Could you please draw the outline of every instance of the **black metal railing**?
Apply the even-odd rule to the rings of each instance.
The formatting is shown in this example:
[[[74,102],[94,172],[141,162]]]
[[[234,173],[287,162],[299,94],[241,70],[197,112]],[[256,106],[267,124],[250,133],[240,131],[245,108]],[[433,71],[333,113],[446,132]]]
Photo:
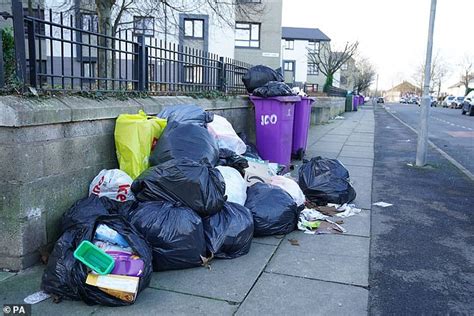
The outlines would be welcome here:
[[[251,65],[202,50],[165,42],[156,38],[135,34],[130,30],[117,30],[115,36],[105,35],[95,32],[90,18],[85,26],[83,20],[73,15],[55,14],[50,10],[45,12],[38,8],[33,15],[24,15],[21,4],[15,3],[17,9],[13,11],[15,40],[21,42],[15,50],[24,50],[16,53],[18,77],[27,85],[43,91],[101,91],[146,92],[154,94],[181,94],[217,90],[227,94],[244,94],[246,91],[241,79]],[[19,18],[24,23],[19,23]]]

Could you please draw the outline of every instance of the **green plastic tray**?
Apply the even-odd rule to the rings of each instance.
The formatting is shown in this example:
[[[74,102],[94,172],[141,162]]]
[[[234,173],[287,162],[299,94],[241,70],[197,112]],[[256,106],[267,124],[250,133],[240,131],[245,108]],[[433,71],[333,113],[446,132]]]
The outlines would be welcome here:
[[[90,242],[84,239],[78,247],[74,252],[74,257],[93,270],[99,274],[104,275],[109,274],[113,270],[114,266],[114,261],[113,257],[109,255],[99,248]]]

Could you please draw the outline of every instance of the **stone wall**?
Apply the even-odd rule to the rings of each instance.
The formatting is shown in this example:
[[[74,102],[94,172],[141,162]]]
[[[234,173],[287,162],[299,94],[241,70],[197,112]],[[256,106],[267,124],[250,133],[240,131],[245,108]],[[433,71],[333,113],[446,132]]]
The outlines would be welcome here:
[[[345,112],[345,98],[341,97],[316,97],[316,101],[317,102],[313,103],[311,117],[311,124],[316,125],[314,124],[318,124],[327,123],[331,119]]]
[[[12,97],[0,97],[0,178],[6,183],[0,195],[0,268],[16,270],[32,265],[39,260],[39,250],[46,249],[56,240],[60,232],[59,227],[61,215],[77,200],[86,196],[89,183],[101,169],[117,168],[114,140],[113,135],[116,117],[122,113],[136,113],[141,109],[150,114],[157,114],[164,106],[176,104],[197,104],[229,119],[237,132],[245,131],[252,139],[254,132],[254,115],[247,98],[242,97],[219,100],[194,99],[187,97],[156,97],[123,101],[113,100],[100,101],[76,97],[45,99],[41,100]]]

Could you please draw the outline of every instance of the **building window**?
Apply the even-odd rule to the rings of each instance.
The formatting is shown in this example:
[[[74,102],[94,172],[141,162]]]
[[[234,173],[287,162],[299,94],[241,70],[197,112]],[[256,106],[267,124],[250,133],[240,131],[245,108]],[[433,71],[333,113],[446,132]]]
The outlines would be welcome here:
[[[96,76],[96,63],[83,62],[82,64],[83,70],[84,78],[95,78]]]
[[[341,66],[341,70],[346,71],[344,70],[348,70],[348,66],[346,63]]]
[[[155,22],[153,17],[134,16],[133,18],[134,32],[135,35],[141,35],[153,37],[154,35],[154,28]]]
[[[318,75],[319,73],[318,64],[316,63],[308,63],[308,69],[307,74],[310,75]]]
[[[294,62],[290,61],[284,61],[284,71],[293,71],[294,69]]]
[[[260,23],[249,23],[237,22],[235,29],[236,29],[235,34],[235,47],[241,47],[260,48]]]
[[[98,31],[98,18],[97,14],[91,13],[81,13],[81,26],[82,30],[97,33]]]
[[[184,36],[188,38],[195,38],[202,39],[204,36],[204,20],[200,19],[184,19]]]
[[[285,49],[288,50],[294,50],[294,40],[285,40]]]
[[[308,48],[311,52],[315,52],[318,53],[319,51],[320,46],[320,42],[314,41],[309,41],[308,44]]]

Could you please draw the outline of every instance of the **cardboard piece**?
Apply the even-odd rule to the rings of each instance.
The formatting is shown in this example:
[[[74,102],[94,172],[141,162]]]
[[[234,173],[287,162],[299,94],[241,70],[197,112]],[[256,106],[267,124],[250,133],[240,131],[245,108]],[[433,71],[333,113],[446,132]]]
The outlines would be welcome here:
[[[86,280],[86,284],[97,287],[103,291],[124,301],[130,302],[134,302],[137,295],[139,282],[139,277],[116,275],[111,274],[105,275],[98,275],[89,273]]]

